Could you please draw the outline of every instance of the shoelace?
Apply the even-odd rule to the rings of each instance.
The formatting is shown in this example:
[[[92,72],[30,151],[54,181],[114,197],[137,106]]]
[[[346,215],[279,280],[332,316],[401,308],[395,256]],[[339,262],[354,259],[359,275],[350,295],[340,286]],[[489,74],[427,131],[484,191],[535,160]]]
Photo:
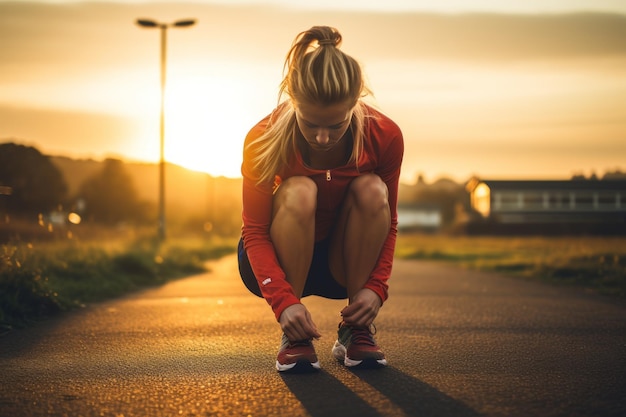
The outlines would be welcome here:
[[[299,341],[289,342],[289,346],[292,347],[306,347],[310,345],[310,340],[301,340]]]
[[[363,327],[351,327],[351,342],[355,344],[367,345],[372,346],[376,346],[373,338],[373,334],[369,328]]]

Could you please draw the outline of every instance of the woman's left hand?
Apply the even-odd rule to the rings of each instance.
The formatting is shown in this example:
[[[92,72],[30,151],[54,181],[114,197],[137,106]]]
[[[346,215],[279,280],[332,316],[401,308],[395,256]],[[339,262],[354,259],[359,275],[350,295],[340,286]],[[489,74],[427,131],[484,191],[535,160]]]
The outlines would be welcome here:
[[[352,326],[363,327],[369,327],[375,319],[382,304],[381,300],[375,292],[367,288],[363,288],[356,293],[352,298],[349,305],[344,308],[341,312],[341,314],[345,323]]]

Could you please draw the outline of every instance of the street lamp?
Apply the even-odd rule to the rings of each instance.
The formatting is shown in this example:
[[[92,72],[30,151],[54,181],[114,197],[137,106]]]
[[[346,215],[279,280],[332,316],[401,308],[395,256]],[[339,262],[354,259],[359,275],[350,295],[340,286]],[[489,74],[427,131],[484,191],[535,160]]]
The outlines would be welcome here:
[[[161,94],[160,117],[160,149],[159,172],[159,204],[158,237],[162,242],[165,238],[165,167],[164,144],[164,124],[165,91],[166,69],[166,32],[168,27],[189,27],[196,23],[196,19],[189,19],[181,20],[171,23],[162,23],[147,19],[137,19],[136,23],[140,26],[146,28],[159,28],[161,32]]]

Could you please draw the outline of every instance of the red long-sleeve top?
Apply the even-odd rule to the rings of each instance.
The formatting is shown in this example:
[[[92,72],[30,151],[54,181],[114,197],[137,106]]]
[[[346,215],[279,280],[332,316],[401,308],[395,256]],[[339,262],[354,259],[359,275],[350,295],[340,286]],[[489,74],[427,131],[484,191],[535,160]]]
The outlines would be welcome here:
[[[315,234],[316,242],[329,236],[331,229],[338,214],[349,184],[355,177],[368,173],[377,174],[385,182],[389,193],[388,197],[391,215],[391,226],[376,264],[365,287],[375,292],[384,303],[388,296],[388,280],[391,273],[397,233],[397,205],[399,178],[404,149],[403,137],[400,128],[389,118],[367,105],[368,116],[364,136],[363,151],[360,156],[357,170],[354,163],[328,170],[313,169],[306,165],[300,152],[296,150],[289,163],[276,174],[279,181],[294,176],[306,176],[315,181],[318,189]],[[251,153],[246,146],[263,133],[271,119],[270,114],[250,130],[245,141],[242,167],[243,185],[243,216],[242,239],[253,271],[258,281],[261,292],[273,310],[278,321],[285,308],[301,302],[293,292],[278,261],[269,233],[272,216],[272,205],[275,183],[257,184],[255,179]]]

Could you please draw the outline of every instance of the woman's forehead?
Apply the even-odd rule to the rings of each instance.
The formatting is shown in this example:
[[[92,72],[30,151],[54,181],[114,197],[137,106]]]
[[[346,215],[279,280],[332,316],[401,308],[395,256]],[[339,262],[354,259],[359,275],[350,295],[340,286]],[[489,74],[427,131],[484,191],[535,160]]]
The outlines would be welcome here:
[[[331,125],[343,122],[350,117],[351,112],[353,108],[349,103],[338,103],[330,105],[323,105],[305,103],[297,105],[296,109],[297,115],[308,122],[321,125]]]

